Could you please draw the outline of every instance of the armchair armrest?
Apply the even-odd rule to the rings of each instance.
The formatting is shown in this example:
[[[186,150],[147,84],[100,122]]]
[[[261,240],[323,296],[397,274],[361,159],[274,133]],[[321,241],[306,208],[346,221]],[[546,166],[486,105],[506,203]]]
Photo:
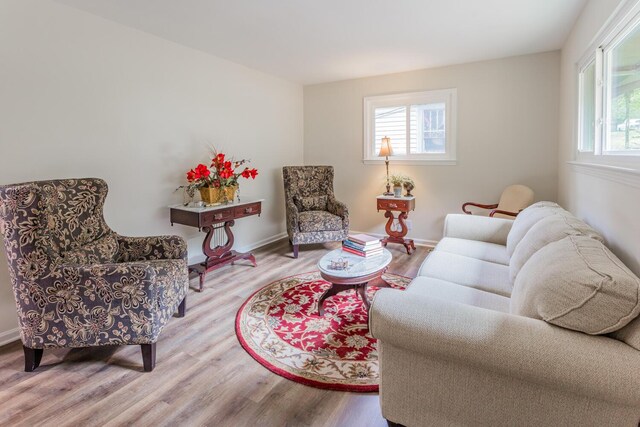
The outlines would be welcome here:
[[[518,212],[512,212],[498,209],[494,209],[490,212],[489,216],[493,218],[495,214],[501,214],[514,217],[514,218],[520,213]]]
[[[343,203],[339,201],[332,197],[329,197],[327,205],[328,211],[333,214],[339,216],[344,219],[348,217],[348,207]]]
[[[450,214],[445,217],[444,237],[450,237],[481,241],[491,243],[506,245],[507,237],[514,221],[507,219],[459,214]]]
[[[127,262],[157,260],[168,259],[180,259],[187,260],[187,245],[182,237],[174,236],[129,237],[117,235],[118,247],[118,252],[115,259],[120,262]]]
[[[299,214],[298,209],[292,199],[288,199],[286,202],[286,209],[287,229],[290,237],[293,232],[299,231],[298,226],[298,216]]]
[[[376,293],[371,309],[369,321],[371,333],[384,344],[474,367],[545,386],[633,407],[640,407],[640,369],[640,352],[621,342],[604,336],[592,336],[550,325],[541,320],[508,314],[444,300],[387,289],[382,289]]]
[[[462,211],[466,214],[472,214],[472,212],[467,210],[467,206],[472,206],[484,209],[496,209],[498,206],[498,204],[482,204],[474,202],[467,202],[462,205]]]

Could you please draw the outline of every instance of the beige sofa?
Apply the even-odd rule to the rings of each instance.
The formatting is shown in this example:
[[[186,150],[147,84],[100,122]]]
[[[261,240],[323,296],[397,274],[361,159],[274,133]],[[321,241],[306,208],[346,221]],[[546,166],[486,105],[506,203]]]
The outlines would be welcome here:
[[[595,425],[638,426],[640,419],[640,281],[603,245],[597,232],[554,203],[540,202],[524,210],[515,221],[468,215],[448,215],[445,222],[444,237],[424,262],[418,274],[406,291],[383,289],[376,294],[370,312],[370,330],[379,341],[381,378],[380,399],[383,416],[393,425],[420,426],[460,425],[522,426]]]

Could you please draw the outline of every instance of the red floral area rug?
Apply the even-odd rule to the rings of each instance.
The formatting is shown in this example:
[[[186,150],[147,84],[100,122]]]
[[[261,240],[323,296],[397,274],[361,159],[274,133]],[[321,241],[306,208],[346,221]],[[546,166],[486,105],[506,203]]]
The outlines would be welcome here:
[[[236,319],[236,334],[241,345],[254,359],[271,371],[288,379],[317,388],[357,392],[377,392],[379,375],[376,341],[369,333],[367,312],[360,298],[353,289],[346,290],[326,299],[324,303],[325,314],[321,317],[318,313],[318,299],[331,285],[320,277],[319,271],[292,276],[273,282],[253,294],[238,311]],[[410,283],[410,278],[386,273],[382,278],[394,288],[403,289]],[[370,301],[378,288],[372,286],[367,290]]]

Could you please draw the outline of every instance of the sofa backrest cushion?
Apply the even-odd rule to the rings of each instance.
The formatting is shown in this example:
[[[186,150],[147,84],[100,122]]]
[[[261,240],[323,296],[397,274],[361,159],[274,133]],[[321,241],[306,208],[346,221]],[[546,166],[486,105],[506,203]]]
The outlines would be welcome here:
[[[512,256],[517,246],[532,226],[540,220],[550,215],[562,213],[569,214],[569,213],[556,203],[544,201],[542,202],[538,202],[521,211],[515,219],[507,238],[507,252],[509,256]]]
[[[517,276],[511,298],[510,307],[511,313],[541,319],[558,326],[591,334],[602,334],[615,331],[623,327],[640,314],[640,280],[607,248],[600,242],[587,236],[568,236],[561,240],[549,244],[538,251],[526,262]]]
[[[536,252],[548,244],[562,239],[568,236],[575,236],[584,235],[595,239],[604,242],[604,240],[600,234],[587,224],[573,216],[561,214],[563,215],[551,215],[541,219],[532,226],[516,247],[509,261],[510,273],[510,278],[513,283],[519,271],[529,258]]]
[[[74,249],[63,253],[61,259],[62,263],[67,264],[81,265],[84,264],[104,264],[114,262],[118,251],[118,243],[115,233],[111,233],[97,240]]]

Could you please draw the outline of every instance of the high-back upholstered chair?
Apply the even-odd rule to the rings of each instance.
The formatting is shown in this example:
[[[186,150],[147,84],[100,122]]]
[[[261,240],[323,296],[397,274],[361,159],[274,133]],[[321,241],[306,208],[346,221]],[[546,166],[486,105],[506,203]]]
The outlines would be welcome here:
[[[33,182],[0,187],[0,231],[3,235],[9,266],[10,277],[16,300],[21,337],[25,354],[25,371],[32,371],[38,367],[44,348],[80,347],[133,344],[141,346],[145,371],[151,371],[155,364],[155,347],[159,333],[177,309],[180,317],[184,316],[188,283],[186,243],[178,236],[146,237],[123,237],[112,231],[103,220],[103,206],[108,189],[104,180],[89,178]]]
[[[473,214],[467,210],[467,206],[472,206],[485,209],[492,209],[488,216],[499,218],[513,219],[519,212],[532,204],[534,200],[534,193],[532,189],[526,186],[517,184],[508,186],[503,192],[497,204],[481,204],[473,202],[464,203],[462,207],[463,212],[467,214]]]
[[[349,217],[346,205],[336,200],[333,189],[334,169],[330,166],[284,166],[283,172],[286,208],[287,230],[290,241],[293,246],[294,257],[297,258],[300,244],[320,243],[334,241],[341,241],[347,238],[349,227]]]

